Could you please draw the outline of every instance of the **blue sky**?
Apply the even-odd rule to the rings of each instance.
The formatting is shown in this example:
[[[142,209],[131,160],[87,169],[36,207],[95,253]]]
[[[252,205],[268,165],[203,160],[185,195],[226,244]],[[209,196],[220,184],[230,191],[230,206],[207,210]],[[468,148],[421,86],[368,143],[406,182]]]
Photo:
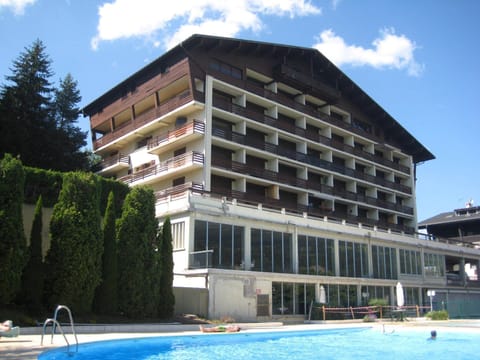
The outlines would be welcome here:
[[[436,159],[417,166],[417,207],[419,220],[461,207],[471,199],[480,204],[479,174],[476,143],[480,130],[477,107],[480,99],[480,20],[480,0],[254,0],[178,0],[174,1],[140,0],[0,0],[0,84],[5,84],[5,76],[10,74],[13,61],[36,39],[42,40],[51,59],[55,82],[70,72],[77,81],[83,99],[80,105],[84,106],[191,34],[202,33],[317,48],[330,59],[435,155]],[[78,121],[83,130],[89,128],[87,117]]]

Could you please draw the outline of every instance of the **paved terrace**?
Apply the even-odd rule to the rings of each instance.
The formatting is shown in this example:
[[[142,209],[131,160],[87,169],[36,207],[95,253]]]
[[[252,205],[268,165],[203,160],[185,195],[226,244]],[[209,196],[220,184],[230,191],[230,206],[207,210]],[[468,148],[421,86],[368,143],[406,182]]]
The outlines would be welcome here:
[[[480,320],[464,320],[430,321],[421,319],[401,322],[379,321],[372,323],[367,323],[360,320],[352,321],[338,321],[312,322],[307,324],[285,325],[280,322],[239,324],[243,332],[302,330],[331,329],[337,328],[370,326],[378,329],[379,331],[410,327],[425,328],[425,334],[428,335],[432,329],[439,330],[443,329],[463,331],[474,331],[480,333]],[[77,324],[75,328],[79,344],[105,340],[175,335],[194,335],[209,336],[200,332],[198,325],[168,324],[141,324],[119,325],[85,325]],[[66,342],[61,334],[57,332],[51,344],[51,327],[48,327],[41,347],[42,327],[21,328],[21,336],[14,338],[0,338],[0,359],[7,360],[34,360],[43,352],[53,348],[66,346]],[[71,345],[75,346],[75,340],[70,331],[70,326],[62,326]]]

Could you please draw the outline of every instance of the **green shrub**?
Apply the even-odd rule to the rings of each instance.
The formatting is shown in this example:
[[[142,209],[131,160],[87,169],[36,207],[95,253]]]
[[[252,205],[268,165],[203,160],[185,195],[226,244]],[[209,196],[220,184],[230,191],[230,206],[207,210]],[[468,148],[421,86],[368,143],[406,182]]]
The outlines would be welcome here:
[[[431,320],[448,320],[449,318],[448,312],[445,310],[442,310],[438,311],[431,311],[426,314],[425,317],[429,318]]]

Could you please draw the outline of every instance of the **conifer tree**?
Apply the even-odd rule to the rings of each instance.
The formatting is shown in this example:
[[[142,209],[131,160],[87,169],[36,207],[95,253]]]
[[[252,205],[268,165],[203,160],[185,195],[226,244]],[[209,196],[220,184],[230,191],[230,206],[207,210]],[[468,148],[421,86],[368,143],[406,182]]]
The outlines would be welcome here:
[[[118,262],[118,301],[119,311],[127,316],[137,318],[152,317],[156,316],[158,301],[158,288],[154,284],[152,277],[158,278],[158,273],[151,273],[157,263],[156,257],[158,252],[156,238],[158,223],[155,217],[155,198],[152,190],[144,187],[134,187],[125,198],[121,218],[117,220],[118,258],[122,261]]]
[[[65,174],[58,201],[54,207],[50,225],[51,239],[51,245],[46,258],[46,266],[45,295],[49,306],[53,307],[59,304],[68,305],[74,312],[85,313],[91,312],[95,289],[100,282],[101,266],[101,260],[103,252],[103,245],[101,240],[101,220],[99,206],[99,189],[97,177],[90,173],[71,172]]]
[[[22,289],[20,302],[26,305],[28,312],[32,314],[39,314],[42,309],[42,300],[44,277],[43,259],[42,250],[42,231],[43,225],[42,221],[43,207],[43,202],[42,197],[40,194],[36,204],[30,236],[29,255],[29,259],[23,273],[22,282]]]
[[[22,164],[44,168],[48,168],[54,163],[50,144],[46,140],[50,138],[55,128],[55,123],[52,117],[52,107],[51,96],[53,89],[50,79],[53,74],[51,68],[51,61],[45,52],[45,46],[40,40],[36,40],[33,44],[22,53],[13,63],[12,74],[5,78],[10,84],[2,87],[0,106],[0,145],[1,153],[8,153],[21,156]]]
[[[1,86],[0,95],[0,156],[6,153],[10,153],[21,158],[23,164],[34,167],[64,171],[77,170],[84,170],[88,168],[91,154],[83,149],[86,144],[87,132],[83,132],[75,125],[80,115],[80,110],[77,105],[82,100],[76,83],[70,74],[60,81],[60,86],[56,90],[50,79],[53,75],[51,68],[52,62],[46,53],[45,45],[39,40],[37,40],[29,47],[13,62],[12,75],[6,76],[7,84]]]
[[[170,318],[174,312],[175,298],[173,292],[173,257],[172,238],[170,218],[168,216],[164,222],[162,228],[162,234],[160,244],[160,250],[159,250],[161,258],[160,262],[161,266],[160,273],[160,305],[159,309],[160,311],[159,316],[162,318]]]
[[[114,193],[110,191],[103,221],[103,240],[104,250],[102,260],[102,280],[96,291],[95,301],[94,303],[96,312],[100,314],[115,314],[117,310],[117,282],[118,274],[117,269],[118,265],[117,256],[117,248],[115,228],[116,215],[115,200]]]
[[[7,154],[0,162],[0,305],[10,304],[15,298],[21,288],[21,277],[26,261],[26,240],[24,232],[22,210],[24,195],[24,181],[25,177],[22,163],[18,160]]]

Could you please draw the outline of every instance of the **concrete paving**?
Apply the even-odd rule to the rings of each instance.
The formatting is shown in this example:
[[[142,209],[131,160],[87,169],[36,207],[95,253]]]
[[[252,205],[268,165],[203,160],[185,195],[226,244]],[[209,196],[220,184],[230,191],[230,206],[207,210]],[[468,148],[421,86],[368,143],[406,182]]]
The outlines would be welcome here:
[[[480,333],[480,320],[461,320],[435,321],[419,320],[401,322],[379,321],[372,323],[367,323],[360,321],[341,321],[313,322],[308,324],[284,325],[278,322],[239,324],[242,330],[250,332],[324,329],[371,326],[381,331],[388,327],[400,328],[415,327],[425,328],[426,335],[433,329],[439,330],[443,329],[474,332]],[[210,336],[200,332],[198,325],[162,324],[135,324],[131,325],[75,325],[79,344],[98,341],[131,338],[176,335],[194,335]],[[0,338],[0,360],[35,360],[43,351],[67,345],[62,335],[58,333],[54,335],[52,344],[51,329],[47,328],[46,333],[43,337],[43,345],[41,345],[43,328],[37,327],[33,328],[22,328],[20,336],[15,338]],[[64,326],[65,334],[71,346],[75,346],[75,339],[69,330],[69,326]]]

